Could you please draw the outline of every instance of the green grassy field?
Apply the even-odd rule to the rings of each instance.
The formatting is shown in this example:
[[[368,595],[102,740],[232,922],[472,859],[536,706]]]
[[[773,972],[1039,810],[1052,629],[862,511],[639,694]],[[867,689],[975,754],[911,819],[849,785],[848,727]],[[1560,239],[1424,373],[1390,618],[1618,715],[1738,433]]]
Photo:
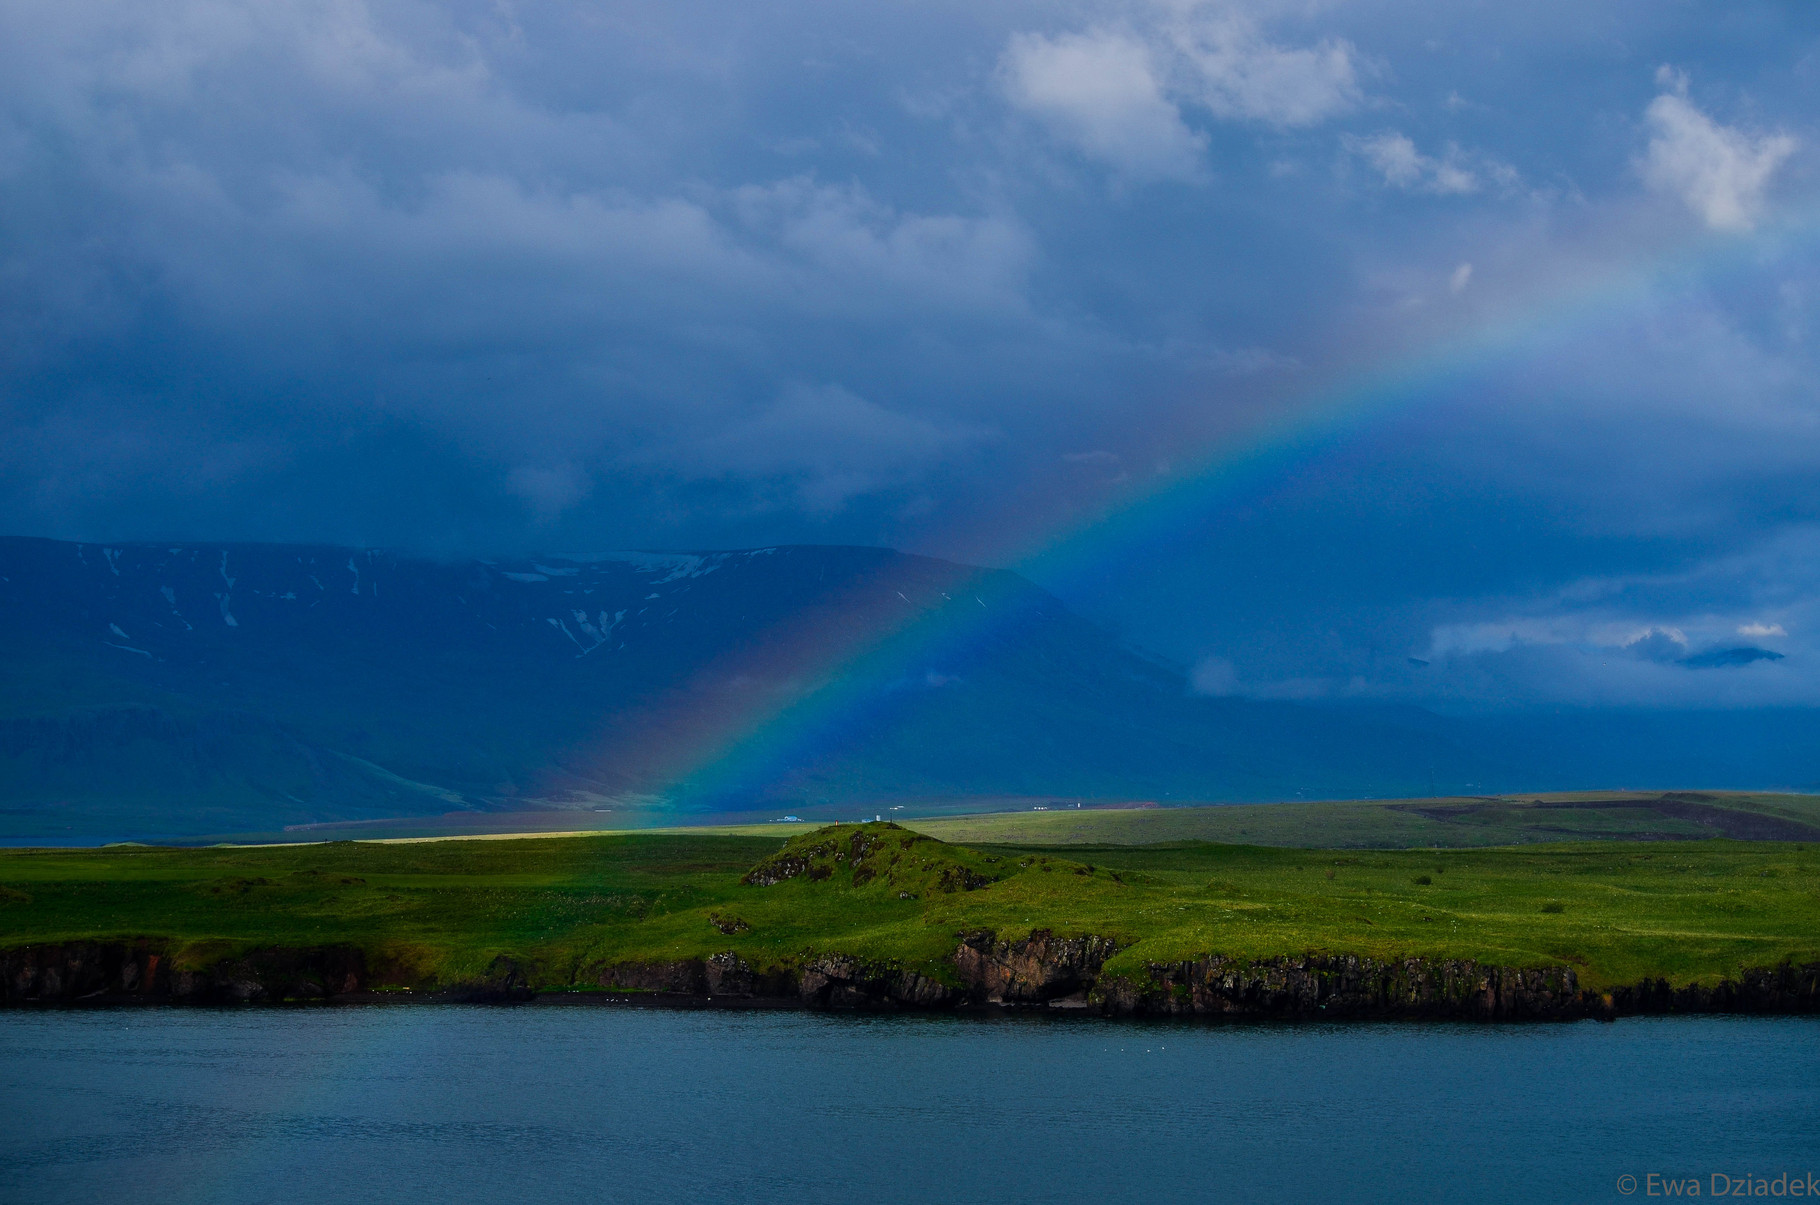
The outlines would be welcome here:
[[[949,841],[1048,844],[1135,844],[1198,840],[1224,843],[1323,848],[1471,847],[1585,840],[1730,838],[1820,841],[1820,796],[1726,792],[1610,792],[1513,796],[1192,806],[1108,805],[1103,801],[991,798],[921,800],[853,808],[856,814],[875,814]],[[351,825],[314,826],[302,839],[424,839],[453,836],[570,835],[578,831],[626,831],[624,821],[608,813],[550,811],[535,813],[486,813]],[[661,831],[773,836],[806,832],[829,821],[793,824],[719,824]]]
[[[897,859],[857,886],[846,867],[818,882],[801,875],[769,887],[741,884],[742,875],[782,847],[784,834],[647,833],[572,837],[192,849],[0,850],[0,948],[80,939],[161,938],[190,965],[254,947],[359,946],[401,986],[432,987],[476,980],[503,954],[527,969],[533,986],[564,987],[592,981],[588,969],[627,961],[665,961],[735,951],[755,966],[788,965],[824,952],[891,960],[939,974],[960,933],[987,928],[1011,939],[1039,928],[1129,942],[1107,972],[1213,953],[1246,958],[1319,953],[1466,958],[1509,966],[1573,965],[1590,988],[1661,976],[1676,984],[1735,976],[1741,968],[1820,959],[1820,843],[1713,841],[1610,842],[1440,850],[1323,850],[1209,843],[1111,844],[953,846],[885,826],[871,826]]]
[[[1295,847],[1354,848],[1473,847],[1597,840],[1680,840],[1717,837],[1820,841],[1820,796],[1752,793],[1612,791],[1513,796],[1096,810],[1070,807],[903,821],[922,831],[949,841],[1060,844],[1134,844],[1192,841]]]

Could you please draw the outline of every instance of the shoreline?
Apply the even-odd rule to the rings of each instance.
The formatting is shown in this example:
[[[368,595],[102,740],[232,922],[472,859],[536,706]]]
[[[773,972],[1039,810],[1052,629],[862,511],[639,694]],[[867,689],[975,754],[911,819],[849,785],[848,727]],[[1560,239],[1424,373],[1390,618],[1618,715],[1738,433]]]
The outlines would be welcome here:
[[[1517,968],[1424,957],[1378,960],[1350,954],[1236,960],[1213,956],[1178,963],[1147,963],[1140,975],[1100,973],[1119,947],[1105,937],[1058,937],[1045,930],[1012,942],[983,931],[964,935],[940,976],[831,953],[780,966],[753,968],[731,951],[708,958],[595,966],[569,984],[536,983],[511,959],[499,958],[483,980],[411,985],[355,947],[279,948],[247,951],[198,968],[174,968],[166,945],[155,940],[51,943],[0,950],[0,1008],[253,1007],[449,1004],[604,1006],[697,1010],[1077,1016],[1255,1021],[1553,1022],[1655,1015],[1820,1015],[1820,963],[1744,969],[1737,977],[1676,987],[1657,977],[1607,989],[1583,988],[1570,967]]]

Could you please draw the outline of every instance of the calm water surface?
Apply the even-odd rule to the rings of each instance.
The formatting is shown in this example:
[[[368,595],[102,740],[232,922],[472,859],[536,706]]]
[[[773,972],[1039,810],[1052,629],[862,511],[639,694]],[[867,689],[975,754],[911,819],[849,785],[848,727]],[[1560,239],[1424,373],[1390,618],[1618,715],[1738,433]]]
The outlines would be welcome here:
[[[291,1202],[464,1201],[1118,1202],[1139,1200],[1566,1202],[1648,1200],[1648,1172],[1701,1177],[1702,1199],[1712,1196],[1711,1173],[1820,1175],[1820,1020],[1705,1018],[1526,1027],[1406,1026],[1213,1027],[1116,1022],[660,1012],[596,1008],[375,1007],[285,1011],[142,1010],[0,1014],[0,1200],[17,1201]],[[1639,1177],[1633,1197],[1618,1192],[1622,1174]]]

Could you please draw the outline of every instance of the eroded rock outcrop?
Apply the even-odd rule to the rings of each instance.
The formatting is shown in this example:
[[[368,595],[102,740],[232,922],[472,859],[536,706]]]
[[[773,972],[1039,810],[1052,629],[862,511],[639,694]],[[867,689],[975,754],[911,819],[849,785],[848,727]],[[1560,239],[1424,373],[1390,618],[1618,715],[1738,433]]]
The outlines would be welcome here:
[[[1309,956],[1250,961],[1215,958],[1147,966],[1142,976],[1112,978],[1095,987],[1093,1001],[1108,1015],[1526,1020],[1548,1020],[1672,1013],[1791,1013],[1820,1011],[1820,964],[1747,969],[1737,980],[1673,988],[1660,979],[1603,992],[1582,988],[1572,967],[1518,968],[1485,965],[1469,960],[1408,959],[1380,961],[1353,955]]]
[[[179,966],[157,943],[75,943],[34,945],[0,952],[0,1005],[132,1002],[249,1003],[324,999],[365,990],[368,979],[365,955],[352,947],[252,950],[221,958],[200,967]]]
[[[930,976],[889,963],[878,963],[843,955],[826,955],[799,964],[757,971],[734,952],[724,952],[703,960],[620,964],[601,969],[595,980],[601,986],[618,991],[646,993],[659,998],[689,997],[731,1005],[743,1001],[796,1004],[812,1008],[847,1009],[934,1009],[952,1006],[962,1000],[962,993]]]
[[[1112,1015],[1202,1015],[1268,1017],[1373,1017],[1515,1019],[1562,1018],[1586,1014],[1589,1004],[1571,967],[1523,969],[1482,965],[1469,960],[1412,959],[1380,961],[1354,955],[1310,956],[1249,961],[1214,958],[1147,966],[1145,976],[1112,979],[1096,988],[1095,999]]]
[[[1119,948],[1110,939],[1093,936],[1059,938],[1047,929],[1032,932],[1026,940],[1004,941],[988,930],[965,935],[953,956],[957,973],[976,1001],[1009,1004],[1038,1004],[1073,996],[1084,996],[1094,985],[1102,966]]]
[[[1725,980],[1716,985],[1691,984],[1676,989],[1660,978],[1617,989],[1601,997],[1602,1006],[1615,1014],[1688,1013],[1787,1013],[1820,1011],[1820,963],[1802,965],[1745,969],[1737,980]]]
[[[1010,941],[986,930],[963,934],[946,966],[916,968],[830,953],[758,968],[732,950],[703,959],[625,963],[590,970],[583,981],[658,1003],[854,1010],[1077,1009],[1112,1016],[1548,1020],[1664,1013],[1820,1013],[1820,963],[1745,970],[1736,980],[1675,988],[1659,978],[1607,991],[1586,990],[1570,967],[1510,968],[1462,960],[1421,959],[1378,960],[1356,955],[1314,955],[1247,960],[1218,957],[1145,964],[1138,969],[1108,976],[1104,966],[1120,949],[1111,939],[1090,935],[1061,937],[1042,929]],[[355,947],[244,950],[199,965],[193,951],[180,961],[150,941],[43,944],[0,951],[0,1006],[149,1003],[250,1004],[371,998],[374,988],[397,988],[412,977],[407,967],[371,965]],[[568,991],[573,984],[542,982],[537,968],[501,954],[475,982],[432,987],[411,998],[519,1002]]]
[[[874,964],[855,958],[835,955],[816,958],[804,966],[798,980],[798,997],[810,1007],[871,1009],[890,1008],[938,1009],[954,1007],[964,999],[959,991],[935,978],[888,964]]]
[[[793,998],[797,993],[797,977],[793,971],[778,968],[759,973],[735,953],[723,952],[704,959],[626,963],[604,967],[592,977],[598,986],[621,992],[648,993],[661,996],[732,1000]]]

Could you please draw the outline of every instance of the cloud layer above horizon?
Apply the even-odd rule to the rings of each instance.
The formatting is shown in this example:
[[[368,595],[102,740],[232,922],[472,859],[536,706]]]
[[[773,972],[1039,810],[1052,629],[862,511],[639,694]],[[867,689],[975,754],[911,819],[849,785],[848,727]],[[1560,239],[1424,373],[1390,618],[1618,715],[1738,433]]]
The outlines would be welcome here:
[[[1530,322],[1604,274],[1644,282],[1545,338],[1430,387],[1183,525],[1169,546],[1107,557],[1102,575],[1065,584],[1072,603],[1191,667],[1201,690],[1277,697],[1406,699],[1442,707],[1820,705],[1820,280],[1811,232],[1820,188],[1820,12],[1783,5],[1544,4],[1440,11],[1410,3],[576,4],[394,0],[20,0],[0,13],[0,528],[59,537],[320,540],[458,553],[847,541],[1010,565],[1151,481],[1192,470],[1278,417],[1474,330]]]

